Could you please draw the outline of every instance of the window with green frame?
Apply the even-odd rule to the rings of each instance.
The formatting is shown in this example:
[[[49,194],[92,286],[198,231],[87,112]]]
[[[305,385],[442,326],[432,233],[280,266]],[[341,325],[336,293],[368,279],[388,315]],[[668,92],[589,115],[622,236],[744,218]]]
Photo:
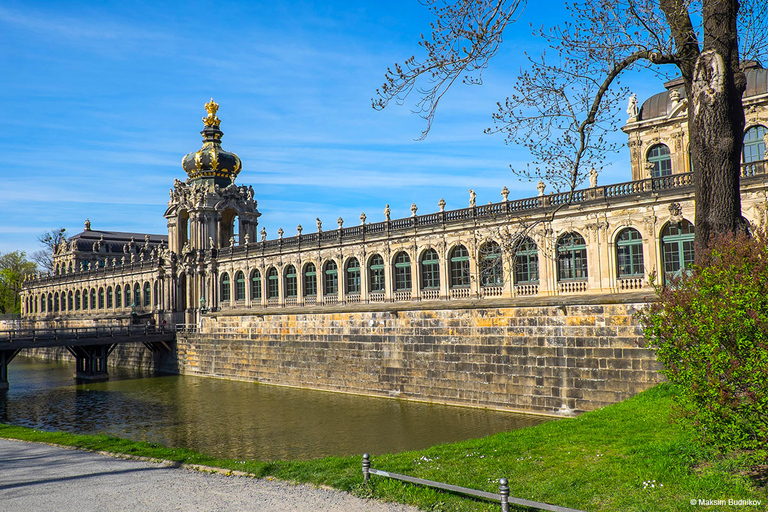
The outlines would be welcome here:
[[[412,289],[411,280],[411,266],[409,257],[405,252],[401,252],[396,255],[394,262],[394,279],[395,291],[404,291]]]
[[[564,235],[559,238],[557,244],[558,272],[558,281],[579,280],[584,280],[588,277],[587,270],[587,259],[586,244],[584,238],[579,234],[575,232],[571,232]]]
[[[298,293],[297,282],[297,274],[295,266],[291,265],[288,265],[285,270],[285,297],[297,297]]]
[[[481,286],[499,286],[503,284],[503,265],[501,247],[496,241],[490,241],[481,246],[479,252],[479,260],[480,282]]]
[[[662,255],[664,260],[663,265],[665,273],[665,277],[669,278],[678,276],[694,262],[694,226],[688,221],[684,219],[678,223],[668,223],[662,232]]]
[[[118,284],[115,289],[115,307],[117,308],[121,308],[122,306],[122,291],[120,286]]]
[[[262,290],[261,275],[259,269],[254,269],[251,274],[251,300],[253,301],[260,300],[262,296]]]
[[[461,245],[458,245],[453,248],[450,254],[450,283],[452,288],[468,287],[470,284],[470,272],[469,253],[465,246]]]
[[[633,228],[628,228],[621,231],[617,237],[616,241],[617,261],[617,273],[619,277],[640,277],[644,275],[644,266],[642,240],[642,236],[639,231]]]
[[[124,301],[125,307],[130,307],[134,304],[132,304],[131,293],[131,288],[130,284],[126,284],[124,290]],[[85,300],[85,296],[84,294],[83,300]],[[83,306],[83,309],[85,309],[85,306]]]
[[[151,288],[149,282],[145,282],[144,289],[144,306],[147,307],[151,305]]]
[[[345,273],[346,277],[345,281],[347,285],[345,290],[347,294],[357,294],[361,292],[361,270],[359,260],[353,257],[346,262],[346,268]],[[382,268],[383,270],[383,263]]]
[[[369,292],[385,292],[385,262],[381,255],[375,254],[377,255],[372,256],[369,263]]]
[[[244,301],[246,293],[245,278],[245,274],[241,271],[237,271],[235,275],[235,301]]]
[[[103,288],[99,288],[98,293],[98,309],[104,309],[105,299],[105,295],[104,290]]]
[[[766,127],[761,125],[756,125],[749,128],[744,134],[742,158],[742,163],[750,163],[763,160],[765,159],[765,142],[764,137],[767,131]]]
[[[80,306],[81,298],[80,290],[75,291],[75,298],[74,309],[76,310],[80,310]],[[44,313],[44,309],[43,307],[43,311]]]
[[[90,305],[89,309],[96,309],[96,289],[92,287],[90,294]]]
[[[220,298],[221,302],[229,302],[231,299],[231,289],[229,273],[224,272],[221,277]]]
[[[54,304],[53,311],[55,312],[59,311],[59,295],[57,291],[54,295]]]
[[[113,291],[112,287],[108,287],[107,289],[106,296],[106,306],[109,310],[113,307]]]
[[[303,293],[305,297],[310,296],[317,296],[317,274],[315,265],[313,263],[309,263],[304,267],[303,284]]]
[[[439,272],[439,261],[437,252],[433,249],[428,249],[422,254],[421,261],[421,285],[422,289],[439,289],[440,285]]]
[[[267,286],[268,298],[279,298],[279,277],[277,269],[275,267],[271,267],[267,272]]]
[[[530,237],[526,237],[516,245],[514,265],[515,269],[515,282],[520,284],[537,283],[539,280],[538,257],[538,249],[536,244]]]
[[[651,172],[651,177],[656,178],[672,175],[670,151],[668,147],[664,144],[657,144],[650,148],[647,155],[648,162],[653,165]]]
[[[330,260],[325,263],[323,271],[323,289],[324,295],[338,295],[338,267],[335,261]]]

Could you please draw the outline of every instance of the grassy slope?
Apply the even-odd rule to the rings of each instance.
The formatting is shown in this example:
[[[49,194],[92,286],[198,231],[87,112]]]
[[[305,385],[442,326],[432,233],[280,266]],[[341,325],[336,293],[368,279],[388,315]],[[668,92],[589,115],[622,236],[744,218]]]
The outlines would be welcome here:
[[[420,451],[373,457],[373,467],[496,493],[498,477],[509,478],[512,496],[591,511],[648,511],[717,510],[723,507],[690,506],[690,499],[750,499],[763,501],[761,507],[725,507],[736,511],[764,510],[768,499],[768,490],[754,488],[747,479],[726,470],[738,463],[731,460],[716,460],[701,464],[711,457],[705,451],[694,447],[676,425],[670,422],[671,392],[669,385],[661,385],[624,402],[571,419],[565,419],[480,439],[437,446]],[[363,495],[414,504],[428,510],[465,511],[498,510],[498,506],[373,476],[371,486],[361,486],[360,457],[329,458],[312,461],[292,461],[268,462],[219,460],[186,450],[178,450],[102,436],[83,436],[35,431],[0,424],[0,437],[15,438],[227,468],[290,480],[328,485]],[[697,465],[706,469],[692,470]]]

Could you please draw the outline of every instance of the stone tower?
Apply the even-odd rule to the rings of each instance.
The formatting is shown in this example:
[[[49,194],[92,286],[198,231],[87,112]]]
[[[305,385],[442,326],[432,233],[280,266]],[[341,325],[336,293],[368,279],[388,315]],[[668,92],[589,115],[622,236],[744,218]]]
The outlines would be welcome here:
[[[197,308],[214,303],[216,286],[216,262],[218,251],[256,241],[259,212],[252,187],[235,185],[235,180],[241,169],[241,160],[236,154],[222,150],[220,120],[216,115],[219,105],[212,100],[204,106],[208,114],[204,119],[203,142],[202,148],[183,157],[182,165],[188,176],[185,182],[176,180],[170,192],[170,198],[165,215],[169,232],[169,249],[178,257],[178,309],[187,312],[187,322],[194,322]]]

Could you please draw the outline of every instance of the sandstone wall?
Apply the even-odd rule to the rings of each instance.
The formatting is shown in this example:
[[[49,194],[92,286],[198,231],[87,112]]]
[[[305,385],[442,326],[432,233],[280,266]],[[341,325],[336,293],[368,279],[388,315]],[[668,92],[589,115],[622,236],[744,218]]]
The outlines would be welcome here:
[[[489,407],[552,414],[573,414],[607,405],[627,398],[663,380],[652,350],[645,349],[641,330],[634,314],[644,303],[616,303],[561,304],[543,302],[538,305],[507,307],[471,307],[429,310],[423,302],[419,308],[363,311],[307,312],[306,308],[287,313],[232,314],[205,317],[200,332],[178,336],[177,347],[180,373],[282,385],[482,407]]]

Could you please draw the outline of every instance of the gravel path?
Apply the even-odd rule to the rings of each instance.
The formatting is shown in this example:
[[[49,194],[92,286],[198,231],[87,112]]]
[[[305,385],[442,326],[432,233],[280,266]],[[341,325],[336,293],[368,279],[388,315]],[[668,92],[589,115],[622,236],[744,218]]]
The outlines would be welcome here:
[[[56,511],[61,512],[92,512],[208,511],[223,512],[262,511],[277,512],[303,510],[321,511],[416,512],[416,508],[360,499],[343,492],[305,485],[294,485],[286,482],[207,473],[166,466],[162,464],[121,459],[96,453],[73,450],[55,446],[0,439],[0,512]]]

